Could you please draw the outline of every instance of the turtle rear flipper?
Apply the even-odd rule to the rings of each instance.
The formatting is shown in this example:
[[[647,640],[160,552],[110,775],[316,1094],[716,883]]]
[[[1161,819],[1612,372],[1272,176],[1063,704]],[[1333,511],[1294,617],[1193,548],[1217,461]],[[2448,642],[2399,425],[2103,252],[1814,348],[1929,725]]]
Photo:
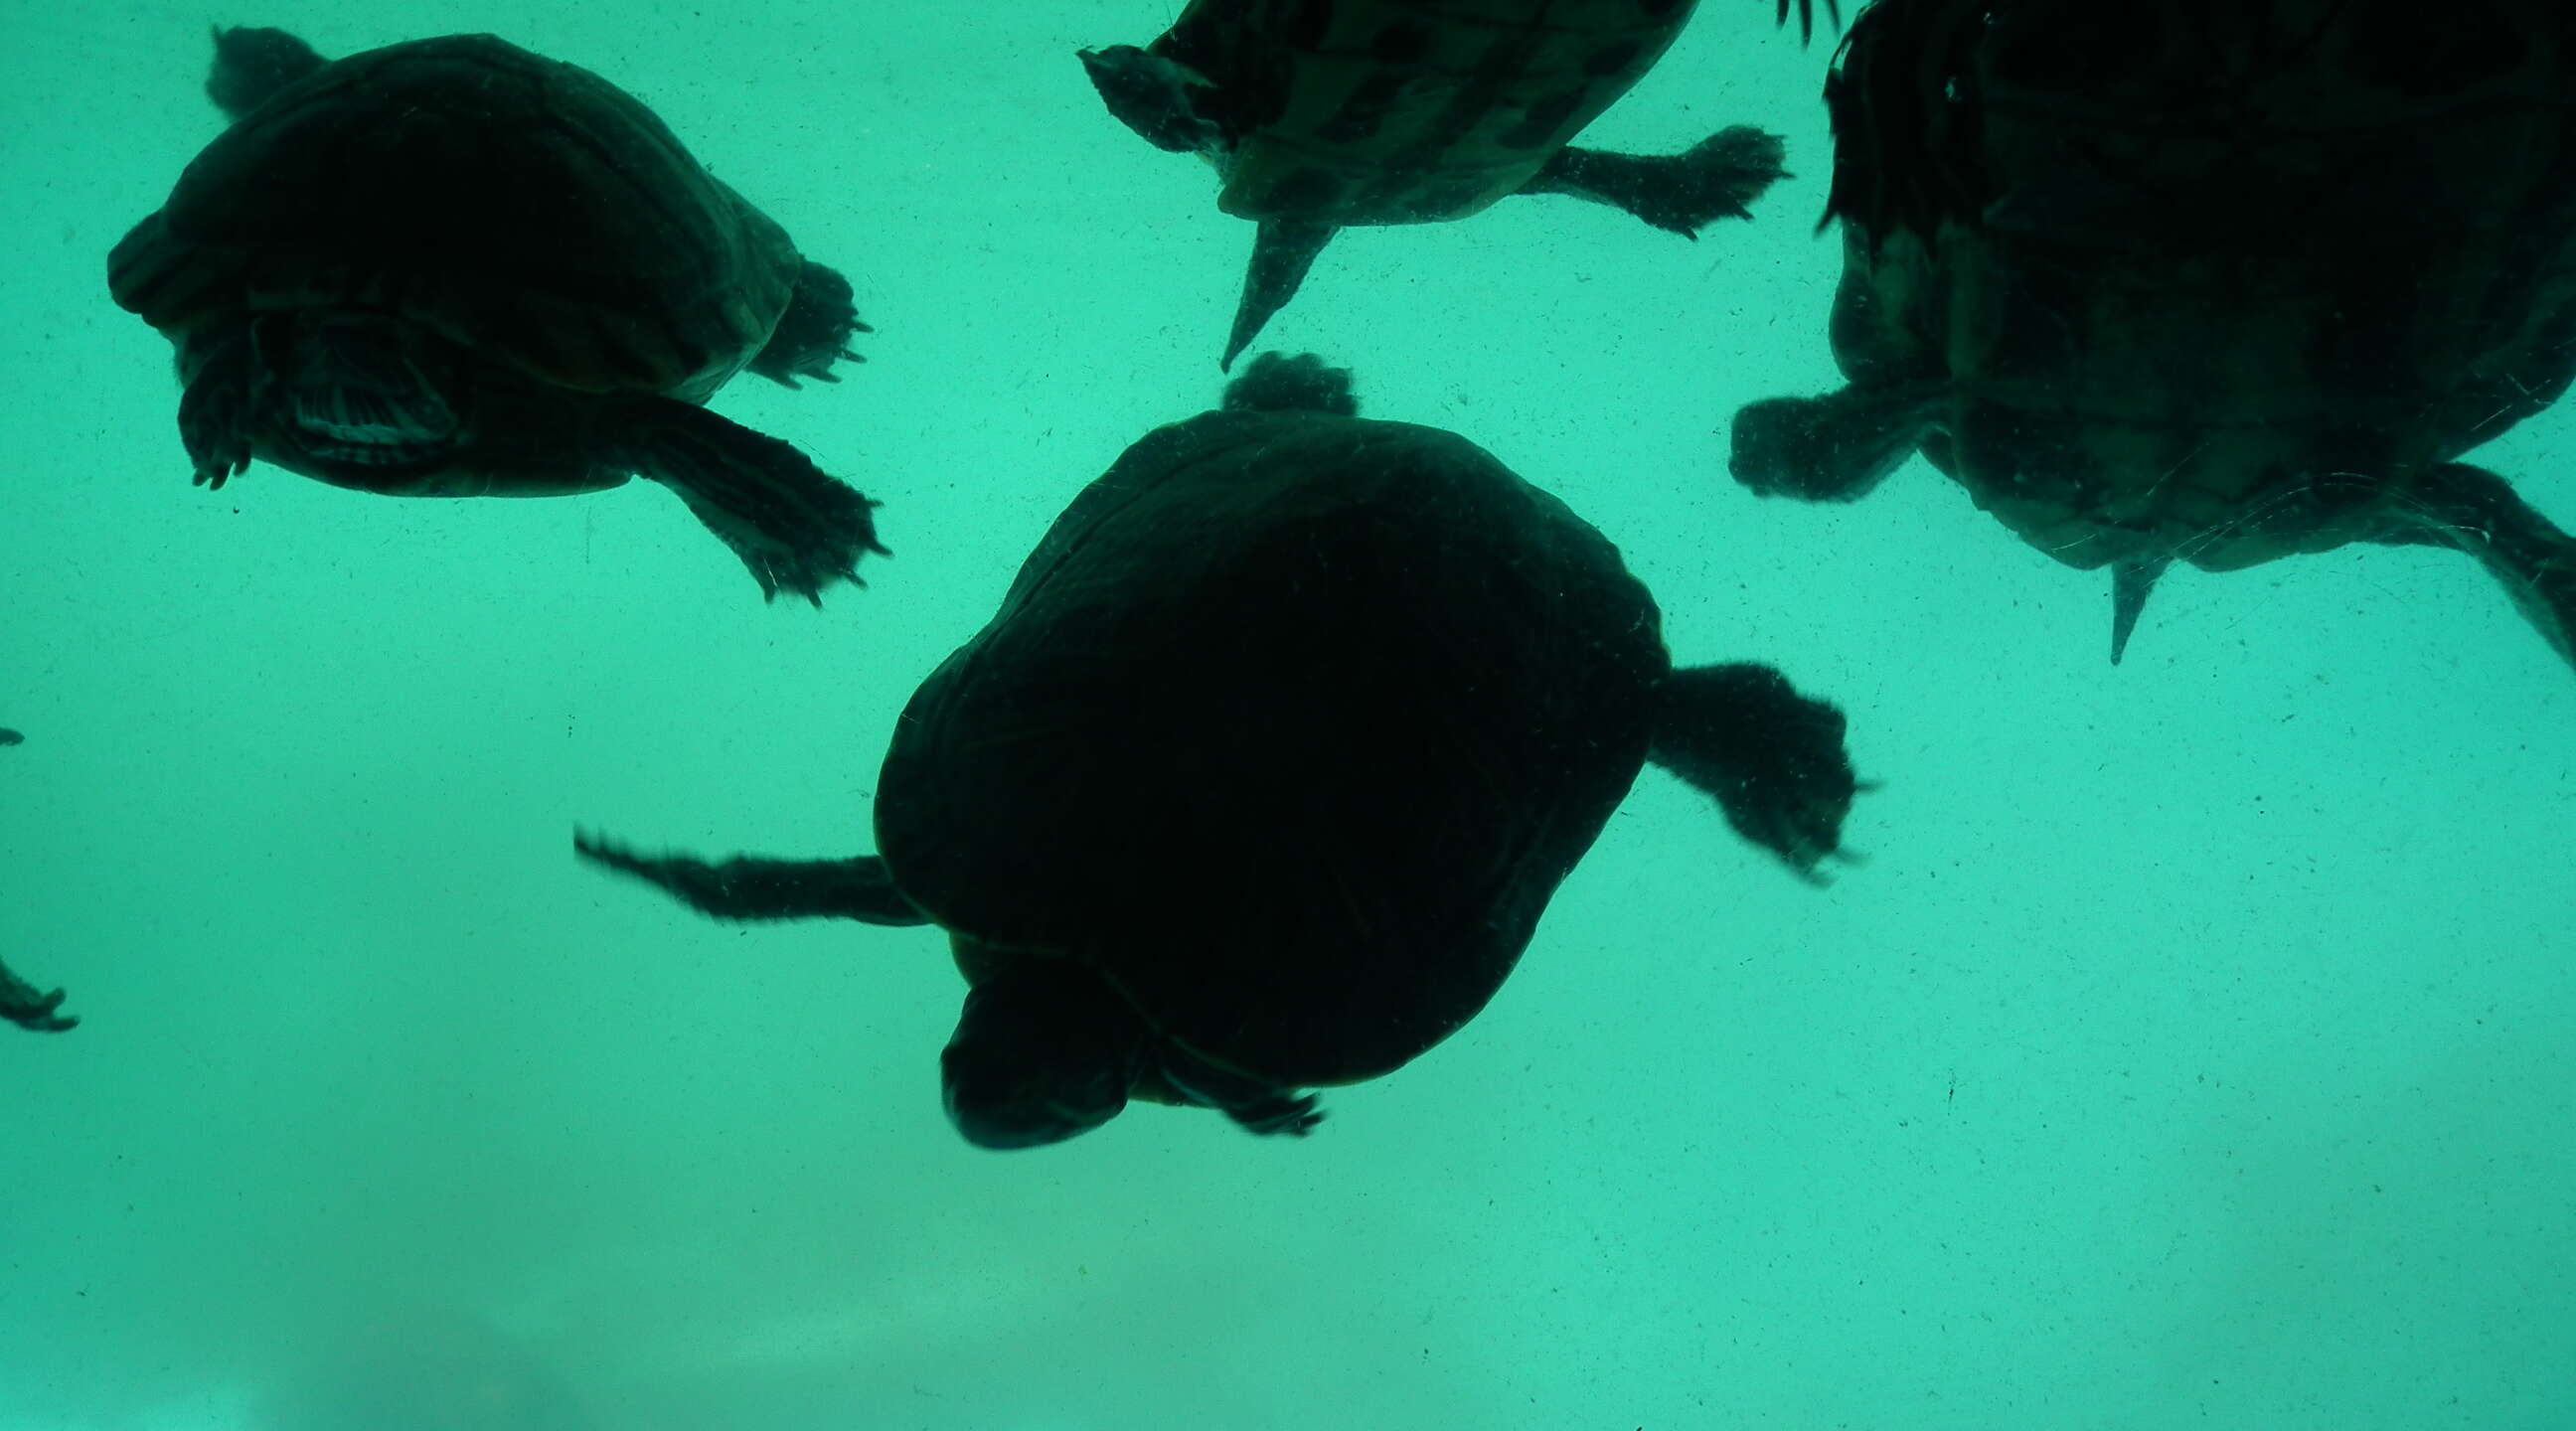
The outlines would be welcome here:
[[[2372,539],[2386,545],[2446,545],[2473,556],[2499,581],[2515,605],[2563,659],[2576,666],[2576,540],[2521,499],[2501,475],[2465,463],[2446,463],[2426,470],[2395,507],[2401,524]]]
[[[1738,482],[1761,495],[1786,495],[1810,501],[1851,501],[1865,496],[1896,470],[1921,442],[1945,389],[1935,382],[1887,387],[1851,386],[1817,398],[1768,398],[1740,408],[1733,421],[1729,469]]]
[[[65,995],[63,990],[41,993],[0,964],[0,1018],[30,1031],[43,1032],[67,1031],[79,1023],[78,1017],[55,1014]]]
[[[1844,743],[1845,717],[1834,705],[1798,694],[1777,670],[1760,664],[1736,663],[1673,670],[1664,682],[1647,757],[1718,801],[1730,825],[1741,835],[1775,853],[1809,882],[1821,882],[1816,866],[1838,851],[1841,826],[1859,786]]]
[[[920,926],[932,921],[897,890],[883,860],[872,856],[841,860],[795,861],[736,856],[717,864],[682,855],[644,856],[621,842],[576,830],[575,852],[587,861],[656,886],[699,911],[717,918],[741,921],[839,917],[885,926]]]
[[[765,345],[746,365],[751,372],[793,389],[800,377],[838,383],[839,379],[831,369],[837,361],[865,362],[850,346],[854,334],[874,331],[856,315],[851,283],[834,268],[803,260],[793,297]]]
[[[876,540],[870,511],[877,504],[821,470],[793,446],[681,401],[648,397],[616,401],[603,419],[604,460],[667,486],[741,558],[769,599],[784,590],[820,606],[822,588],[836,580],[858,581],[855,564],[864,554],[887,552]]]
[[[1699,229],[1722,217],[1750,218],[1749,205],[1785,174],[1785,142],[1778,136],[1751,126],[1731,126],[1676,156],[1641,156],[1566,146],[1518,191],[1524,194],[1564,194],[1621,209],[1660,229],[1696,239]]]

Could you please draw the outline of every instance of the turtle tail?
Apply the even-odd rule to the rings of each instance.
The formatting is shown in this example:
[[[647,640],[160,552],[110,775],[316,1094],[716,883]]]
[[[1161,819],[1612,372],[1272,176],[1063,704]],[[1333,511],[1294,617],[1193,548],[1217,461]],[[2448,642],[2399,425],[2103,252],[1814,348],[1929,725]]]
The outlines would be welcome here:
[[[1306,412],[1356,417],[1358,408],[1351,369],[1328,366],[1320,356],[1311,353],[1289,357],[1274,351],[1257,355],[1242,374],[1226,385],[1221,407],[1228,412]]]
[[[230,120],[238,121],[278,93],[325,67],[325,59],[307,43],[284,30],[260,27],[213,28],[215,58],[205,87],[210,98]]]
[[[1844,743],[1845,717],[1835,705],[1798,694],[1779,671],[1760,664],[1737,663],[1676,669],[1664,681],[1648,758],[1715,799],[1736,832],[1785,860],[1802,878],[1821,884],[1818,865],[1839,852],[1841,825],[1860,788]]]

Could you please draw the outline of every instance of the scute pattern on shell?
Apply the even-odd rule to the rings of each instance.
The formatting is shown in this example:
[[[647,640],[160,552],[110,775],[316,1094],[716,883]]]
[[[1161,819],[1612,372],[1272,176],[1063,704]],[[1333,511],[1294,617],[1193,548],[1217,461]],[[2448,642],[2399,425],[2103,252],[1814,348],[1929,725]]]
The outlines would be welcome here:
[[[607,80],[482,34],[403,43],[337,61],[235,124],[191,163],[165,207],[130,234],[110,259],[116,301],[171,333],[247,304],[251,312],[328,303],[391,310],[548,384],[590,391],[649,391],[695,401],[720,386],[763,344],[792,296],[800,261],[783,231],[707,172],[653,113]]]
[[[1697,0],[1195,0],[1155,49],[1210,76],[1228,97],[1227,127],[1234,142],[1218,207],[1248,220],[1291,217],[1340,225],[1430,222],[1466,217],[1521,189],[1559,149],[1640,79],[1677,36]]]

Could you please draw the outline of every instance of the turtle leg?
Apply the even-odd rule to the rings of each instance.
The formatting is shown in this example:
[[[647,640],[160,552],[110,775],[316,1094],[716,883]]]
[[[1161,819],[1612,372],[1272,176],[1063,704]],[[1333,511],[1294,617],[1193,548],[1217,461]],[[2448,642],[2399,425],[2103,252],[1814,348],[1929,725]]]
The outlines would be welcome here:
[[[589,862],[657,886],[689,906],[716,918],[745,921],[840,917],[878,925],[903,927],[926,925],[932,921],[897,890],[882,858],[864,857],[843,860],[791,861],[738,856],[716,864],[682,855],[645,856],[614,839],[575,830],[575,853]]]
[[[1834,705],[1798,694],[1780,672],[1763,664],[1738,663],[1677,669],[1665,679],[1648,758],[1716,800],[1736,833],[1774,853],[1810,883],[1822,883],[1817,866],[1839,850],[1840,828],[1860,789],[1844,743],[1845,717]]]
[[[1220,367],[1225,371],[1258,335],[1268,320],[1294,297],[1314,260],[1338,230],[1335,225],[1295,220],[1265,220],[1260,222],[1241,297]]]
[[[2576,666],[2576,540],[2521,499],[2501,475],[2469,464],[2447,463],[2430,468],[2396,496],[2390,508],[2398,523],[2366,538],[2385,545],[2446,545],[2475,557],[2502,585],[2517,607],[2563,659]]]
[[[667,486],[742,560],[769,599],[783,590],[820,606],[823,586],[838,580],[857,582],[856,563],[863,554],[887,552],[876,538],[870,510],[877,504],[818,468],[791,444],[739,425],[695,405],[658,397],[616,401],[602,423],[605,460]]]
[[[193,483],[217,491],[249,465],[260,364],[252,328],[244,323],[191,333],[180,348],[179,363],[184,385],[177,415],[182,443],[192,463]]]
[[[1812,501],[1852,501],[1867,495],[1910,456],[1925,437],[1947,387],[1929,380],[1879,387],[1850,386],[1818,398],[1783,397],[1757,401],[1739,409],[1733,420],[1729,469],[1738,482],[1760,495],[1785,495]]]
[[[1560,150],[1519,192],[1526,194],[1563,194],[1622,209],[1660,229],[1696,239],[1699,229],[1722,217],[1750,218],[1749,205],[1785,174],[1785,142],[1778,136],[1751,126],[1731,126],[1677,156],[1640,156],[1568,146]]]
[[[78,1018],[54,1013],[65,997],[63,990],[40,992],[0,963],[0,1018],[30,1031],[57,1032],[69,1030],[78,1024]]]
[[[791,302],[765,345],[747,365],[751,372],[793,389],[801,376],[827,382],[840,381],[831,368],[836,361],[865,362],[850,346],[854,334],[874,331],[856,315],[852,286],[843,274],[825,265],[804,260]]]

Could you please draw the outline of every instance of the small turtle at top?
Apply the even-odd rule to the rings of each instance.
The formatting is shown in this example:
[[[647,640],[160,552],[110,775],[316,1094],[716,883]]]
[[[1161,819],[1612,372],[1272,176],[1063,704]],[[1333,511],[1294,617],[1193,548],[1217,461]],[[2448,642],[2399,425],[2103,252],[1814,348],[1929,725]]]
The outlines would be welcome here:
[[[1568,142],[1639,80],[1680,33],[1698,0],[1194,0],[1153,44],[1081,51],[1080,57],[1111,114],[1159,149],[1203,155],[1221,174],[1220,211],[1258,223],[1255,247],[1221,366],[1228,367],[1297,291],[1313,261],[1339,228],[1466,219],[1511,194],[1563,194],[1621,208],[1655,227],[1690,237],[1718,217],[1749,217],[1747,206],[1784,174],[1782,140],[1753,126],[1732,126],[1677,156],[1638,156],[1572,147]],[[1803,27],[1812,33],[1813,0],[1796,0]],[[1785,25],[1791,0],[1778,0],[1778,20]]]
[[[1865,496],[1916,450],[2030,544],[2072,567],[2113,569],[2112,661],[2119,661],[2154,582],[2176,560],[2219,572],[2355,542],[2453,547],[2479,560],[2558,654],[2576,663],[2576,541],[2521,499],[2502,476],[2456,459],[2556,401],[2576,374],[2576,9],[2559,0],[2464,0],[2437,13],[2393,0],[2243,0],[2229,5],[2105,4],[2095,0],[1880,0],[1856,18],[1826,89],[1837,146],[1828,217],[1842,220],[1845,267],[1831,322],[1832,350],[1850,385],[1821,398],[1770,398],[1736,414],[1731,471],[1755,492],[1843,502]]]
[[[4,963],[0,963],[0,1018],[28,1031],[57,1032],[73,1029],[80,1021],[77,1017],[60,1015],[56,1012],[66,996],[63,990],[41,991],[15,974]]]
[[[599,76],[480,34],[413,40],[328,63],[300,39],[277,29],[217,29],[209,95],[234,122],[189,165],[163,208],[136,226],[109,256],[111,295],[173,341],[183,387],[178,424],[198,484],[217,489],[256,457],[335,486],[401,497],[547,496],[607,490],[639,475],[666,486],[745,563],[767,598],[783,591],[814,601],[878,545],[869,502],[790,445],[707,412],[700,404],[743,368],[792,388],[804,377],[830,382],[860,324],[845,277],[800,255],[780,226],[706,171],[646,106]]]
[[[818,861],[654,855],[577,832],[579,853],[728,920],[828,917],[944,928],[970,990],[942,1063],[947,1112],[968,1141],[998,1149],[1056,1142],[1106,1122],[1133,1099],[1217,1109],[1258,1134],[1305,1134],[1320,1116],[1307,1088],[1369,1080],[1411,1061],[1471,1020],[1515,967],[1549,900],[1650,760],[1712,796],[1738,832],[1810,879],[1832,854],[1857,785],[1843,746],[1844,716],[1761,664],[1672,667],[1654,602],[1603,534],[1465,439],[1440,429],[1358,418],[1348,372],[1267,353],[1228,389],[1222,409],[1147,434],[1060,515],[985,627],[933,673],[905,708],[882,768],[874,809],[876,856]]]

